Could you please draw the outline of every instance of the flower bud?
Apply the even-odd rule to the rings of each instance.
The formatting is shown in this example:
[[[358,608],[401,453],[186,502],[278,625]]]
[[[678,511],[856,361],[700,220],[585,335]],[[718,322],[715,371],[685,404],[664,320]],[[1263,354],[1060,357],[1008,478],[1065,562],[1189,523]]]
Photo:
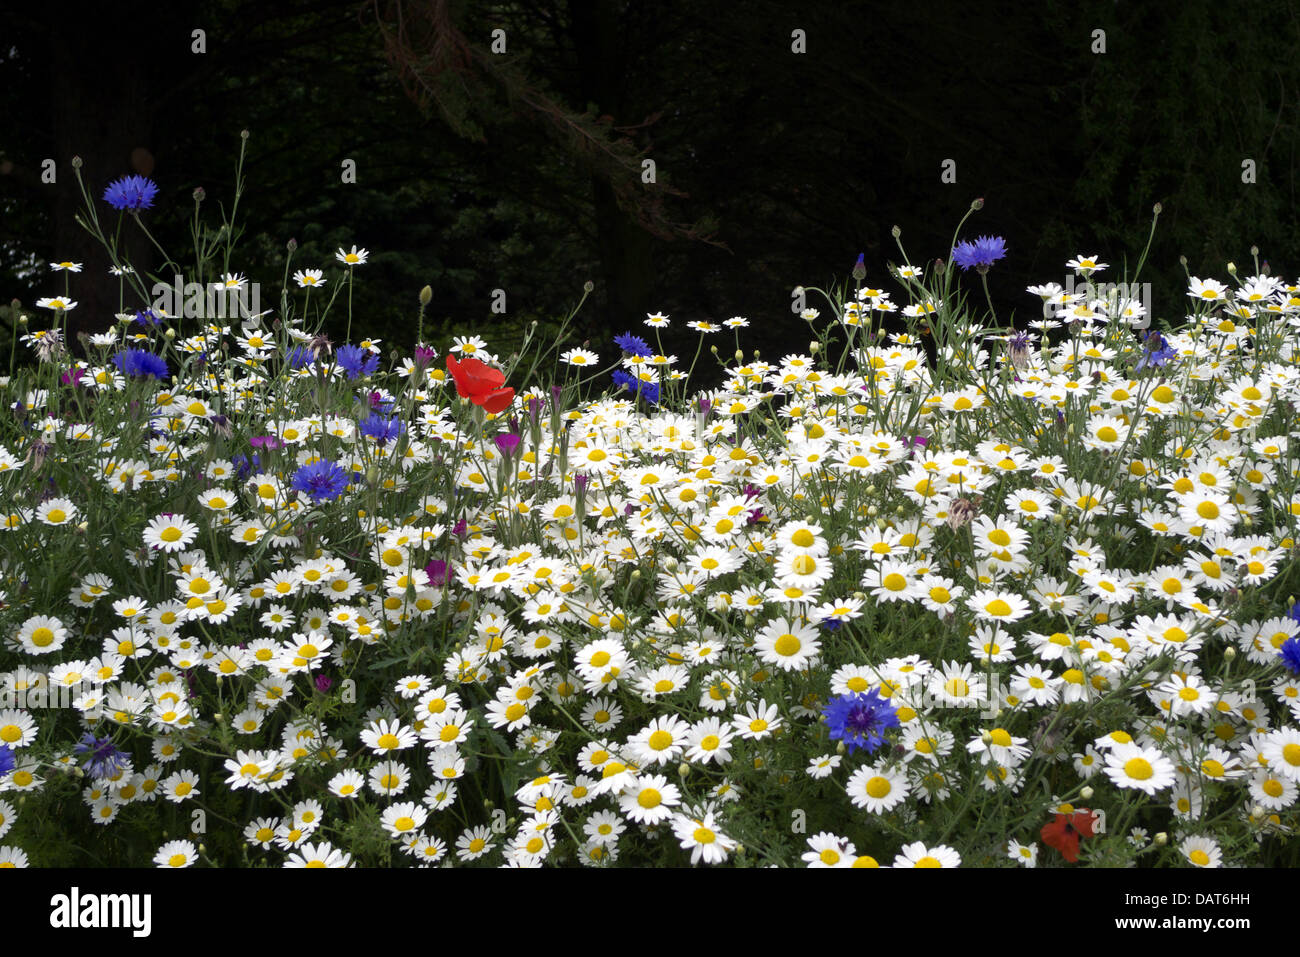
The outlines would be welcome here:
[[[1153,214],[1157,216],[1161,214],[1163,210],[1162,203],[1158,202],[1153,205]]]
[[[583,290],[584,288],[584,293],[590,294],[594,289],[594,283],[589,280],[584,283]]]
[[[1223,657],[1227,660],[1232,661],[1237,655],[1237,651],[1235,646],[1229,645],[1223,649]]]
[[[984,199],[982,197],[974,199],[971,204],[971,211],[978,211],[982,209],[984,205]]]
[[[1154,844],[1158,846],[1165,846],[1168,842],[1168,833],[1163,831],[1156,834],[1154,838]]]
[[[1229,262],[1227,265],[1227,272],[1231,275],[1235,276],[1237,272],[1237,268],[1234,262]]]
[[[809,349],[810,355],[816,355],[820,350],[820,343],[816,341],[812,341],[809,345]]]
[[[422,306],[426,306],[431,302],[432,296],[432,291],[431,286],[427,285],[419,291],[419,301]]]
[[[176,336],[176,332],[174,328],[167,328],[164,333],[164,337],[169,340],[173,340]]]
[[[690,774],[691,770],[690,763],[683,761],[679,766],[678,771],[679,777],[684,779]]]
[[[1094,795],[1094,789],[1090,786],[1086,786],[1081,789],[1081,798],[1085,800],[1090,800]]]
[[[894,225],[891,229],[891,234],[893,238],[898,239],[901,235],[901,229],[898,225]]]
[[[78,169],[82,168],[83,162],[80,156],[73,155],[75,156],[71,159],[71,164],[74,169]]]
[[[734,354],[735,361],[742,361],[744,355],[743,350],[737,349]]]

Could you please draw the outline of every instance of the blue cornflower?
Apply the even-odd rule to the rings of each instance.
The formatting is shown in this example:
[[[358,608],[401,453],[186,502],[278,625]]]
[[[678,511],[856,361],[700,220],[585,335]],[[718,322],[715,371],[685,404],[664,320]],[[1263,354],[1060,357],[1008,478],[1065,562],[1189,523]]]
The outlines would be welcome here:
[[[85,733],[74,750],[77,755],[88,755],[81,767],[93,778],[103,778],[110,777],[125,767],[129,760],[129,756],[115,748],[110,737],[99,738],[90,733]]]
[[[140,349],[129,348],[118,351],[113,357],[113,362],[123,374],[130,376],[151,377],[161,380],[168,378],[168,370],[166,361],[161,357]]]
[[[1289,612],[1287,617],[1300,624],[1300,601],[1297,601],[1292,607]]]
[[[314,357],[311,349],[305,346],[296,346],[286,354],[286,360],[291,368],[296,370],[305,368],[310,366],[313,361]]]
[[[392,441],[405,432],[405,426],[399,417],[385,418],[377,413],[372,413],[369,417],[359,423],[358,428],[361,433],[378,441],[381,445],[388,441]]]
[[[157,185],[147,178],[137,175],[124,177],[112,183],[106,188],[103,199],[116,209],[126,211],[136,211],[150,208],[158,191]]]
[[[0,745],[0,778],[4,777],[14,770],[16,763],[15,757],[11,748],[6,745]]]
[[[1151,332],[1145,337],[1143,354],[1136,365],[1135,371],[1139,371],[1147,366],[1158,368],[1164,367],[1169,360],[1177,356],[1177,352],[1168,343],[1159,332]]]
[[[1005,257],[1006,253],[1005,240],[1000,237],[981,236],[975,242],[965,241],[958,244],[952,251],[953,261],[965,271],[972,267],[986,269],[996,261]]]
[[[261,465],[260,456],[254,452],[251,462],[247,456],[243,454],[236,454],[232,456],[231,461],[232,465],[236,470],[236,481],[244,481],[255,469],[260,471]]]
[[[291,481],[292,488],[311,496],[314,501],[338,499],[350,482],[349,473],[338,465],[327,460],[322,459],[299,468],[294,474]]]
[[[832,700],[823,711],[823,716],[830,729],[830,737],[834,740],[843,740],[850,754],[859,748],[871,753],[884,744],[883,732],[890,728],[899,726],[900,722],[895,709],[888,701],[880,698],[878,690],[874,688],[869,693],[845,694]]]
[[[643,381],[622,370],[616,370],[610,374],[615,385],[639,395],[649,404],[654,405],[658,403],[660,396],[660,389],[657,383]]]
[[[1300,639],[1293,637],[1283,643],[1280,647],[1279,654],[1285,667],[1294,674],[1300,675]]]
[[[158,315],[150,309],[136,311],[134,319],[135,323],[147,328],[151,328],[159,325],[161,321]]]
[[[621,349],[630,354],[636,356],[647,356],[651,354],[650,346],[641,338],[631,333],[626,333],[615,337],[614,341]]]
[[[351,380],[374,374],[378,370],[379,356],[362,347],[350,345],[343,345],[336,350],[336,356],[339,367],[343,369],[347,376]]]
[[[838,618],[826,618],[820,621],[820,627],[827,632],[834,632],[840,630],[842,623]]]

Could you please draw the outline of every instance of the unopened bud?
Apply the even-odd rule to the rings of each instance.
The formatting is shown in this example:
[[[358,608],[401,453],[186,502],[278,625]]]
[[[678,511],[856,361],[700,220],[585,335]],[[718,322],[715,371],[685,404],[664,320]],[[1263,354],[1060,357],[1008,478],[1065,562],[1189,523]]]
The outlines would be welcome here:
[[[809,349],[810,355],[816,355],[820,350],[820,343],[813,341],[809,343]]]
[[[1094,796],[1094,789],[1090,786],[1086,786],[1081,789],[1080,794],[1082,799],[1089,800]]]
[[[982,209],[984,205],[984,200],[981,196],[981,198],[976,198],[971,204],[971,209],[974,211],[978,211]]]
[[[433,293],[430,285],[426,285],[419,291],[419,301],[422,306],[427,306],[431,301]]]
[[[1156,834],[1154,838],[1154,844],[1158,846],[1163,846],[1167,844],[1168,840],[1168,833],[1163,831]]]
[[[192,195],[193,200],[197,203],[201,203],[206,197],[206,191],[202,186],[194,188]]]
[[[1227,265],[1227,272],[1231,275],[1236,275],[1237,269],[1234,262],[1229,262]]]
[[[891,229],[891,234],[893,238],[898,239],[901,235],[901,229],[898,225],[894,225]]]
[[[594,289],[594,283],[589,280],[584,283],[583,289],[585,293],[590,294]]]
[[[737,349],[734,353],[734,357],[737,362],[742,361],[744,355],[743,350]]]
[[[678,771],[678,776],[684,779],[691,773],[691,768],[688,762],[683,761],[679,766]]]
[[[1251,818],[1257,822],[1263,819],[1265,815],[1265,810],[1259,805],[1254,805],[1250,811]]]
[[[296,238],[290,238],[286,244],[287,249],[290,254],[296,251],[298,247],[298,243]]]
[[[248,130],[244,128],[240,133],[241,140],[245,140],[245,141],[249,138],[250,134]]]
[[[1229,645],[1223,649],[1223,657],[1227,660],[1231,661],[1238,655],[1235,646]]]
[[[1153,214],[1157,216],[1161,214],[1163,210],[1162,203],[1158,202],[1153,205]]]
[[[71,161],[71,164],[74,169],[79,169],[83,166],[81,157],[74,155]]]
[[[167,328],[164,333],[164,337],[169,340],[173,340],[176,336],[176,332],[174,328]]]

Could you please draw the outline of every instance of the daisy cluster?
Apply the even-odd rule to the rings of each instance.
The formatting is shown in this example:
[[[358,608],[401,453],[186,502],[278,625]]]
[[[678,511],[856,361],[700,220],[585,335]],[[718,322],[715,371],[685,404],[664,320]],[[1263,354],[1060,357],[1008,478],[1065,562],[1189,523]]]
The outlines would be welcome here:
[[[907,307],[869,287],[835,310],[847,345],[837,365],[824,348],[729,365],[725,383],[672,409],[655,387],[672,360],[636,336],[620,336],[620,392],[572,402],[573,391],[520,382],[510,407],[494,414],[463,400],[428,348],[382,372],[378,340],[337,347],[290,316],[172,337],[155,324],[126,325],[78,375],[8,384],[21,432],[0,454],[4,507],[4,693],[67,692],[77,722],[21,705],[0,709],[0,743],[15,756],[0,789],[35,795],[79,774],[86,813],[104,827],[152,802],[255,811],[237,839],[293,867],[387,862],[358,836],[358,818],[414,864],[808,863],[814,866],[942,866],[1010,860],[1037,864],[1039,829],[1083,803],[1110,820],[1083,847],[1113,839],[1123,853],[1158,852],[1173,831],[1189,864],[1248,863],[1252,847],[1215,838],[1212,818],[1262,840],[1293,827],[1300,772],[1300,681],[1282,653],[1300,626],[1272,585],[1293,566],[1300,504],[1294,446],[1300,291],[1261,274],[1238,289],[1193,279],[1194,314],[1151,349],[1128,330],[1141,306],[1036,286],[1044,318],[1013,341],[952,312],[917,268],[903,269]],[[896,311],[936,335],[939,375],[913,334],[867,336],[874,313]],[[197,840],[162,843],[153,863],[188,867],[202,855]],[[449,351],[501,367],[480,338],[460,337]],[[597,354],[571,349],[555,369],[597,365]],[[792,809],[808,819],[802,848],[787,837]],[[1069,264],[1087,277],[1104,265],[1083,256]],[[0,837],[12,826],[14,806],[0,801]],[[127,347],[155,358],[113,361]]]

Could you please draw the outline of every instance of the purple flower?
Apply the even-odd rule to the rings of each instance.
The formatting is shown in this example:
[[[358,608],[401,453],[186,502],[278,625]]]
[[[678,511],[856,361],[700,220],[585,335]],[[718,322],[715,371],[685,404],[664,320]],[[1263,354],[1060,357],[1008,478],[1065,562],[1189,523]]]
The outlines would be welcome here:
[[[504,456],[511,456],[519,445],[520,439],[519,435],[511,433],[500,433],[494,436],[494,443]]]
[[[161,323],[160,318],[150,309],[136,311],[133,322],[147,328],[155,327]]]
[[[262,435],[250,438],[250,445],[256,448],[265,448],[270,450],[274,450],[283,447],[284,443],[279,440],[278,437],[271,435]]]
[[[168,373],[167,362],[162,358],[144,350],[131,348],[118,351],[113,357],[112,361],[123,374],[128,376],[151,377],[161,380],[167,379]]]
[[[350,345],[344,345],[337,349],[336,356],[339,367],[343,369],[348,379],[353,380],[374,374],[378,370],[379,356],[362,347]]]
[[[851,274],[856,281],[862,281],[865,277],[867,271],[865,265],[865,254],[860,253],[855,264],[852,269]]]
[[[963,241],[952,250],[953,261],[965,271],[972,267],[976,267],[984,271],[996,261],[1005,257],[1006,253],[1005,239],[999,237],[981,236],[975,242]]]
[[[106,189],[102,198],[117,210],[134,212],[151,207],[158,192],[158,186],[147,178],[137,175],[124,177],[112,183]]]
[[[4,777],[14,770],[16,763],[13,751],[8,745],[0,745],[0,778]]]
[[[394,400],[387,398],[380,392],[367,392],[365,395],[357,397],[359,401],[364,403],[369,411],[376,411],[385,414],[391,413],[395,405]]]
[[[449,578],[449,565],[447,561],[439,559],[434,559],[429,562],[424,569],[429,576],[431,585],[435,587],[440,587],[446,584]]]
[[[414,363],[417,369],[425,369],[437,356],[437,350],[433,348],[420,345],[415,346]]]
[[[823,716],[830,729],[830,739],[843,741],[849,753],[861,748],[871,754],[884,743],[883,733],[890,728],[899,726],[900,722],[894,706],[879,696],[878,689],[873,688],[867,693],[841,695],[831,701],[823,711]]]
[[[343,468],[327,460],[322,459],[297,469],[292,478],[292,487],[302,493],[309,495],[315,501],[338,499],[350,482],[350,476]]]
[[[316,676],[314,683],[317,690],[322,693],[328,692],[333,683],[332,679],[322,674]]]
[[[85,733],[74,750],[76,754],[88,756],[81,766],[92,778],[112,777],[129,762],[129,756],[114,747],[110,737],[99,738],[90,733]]]

